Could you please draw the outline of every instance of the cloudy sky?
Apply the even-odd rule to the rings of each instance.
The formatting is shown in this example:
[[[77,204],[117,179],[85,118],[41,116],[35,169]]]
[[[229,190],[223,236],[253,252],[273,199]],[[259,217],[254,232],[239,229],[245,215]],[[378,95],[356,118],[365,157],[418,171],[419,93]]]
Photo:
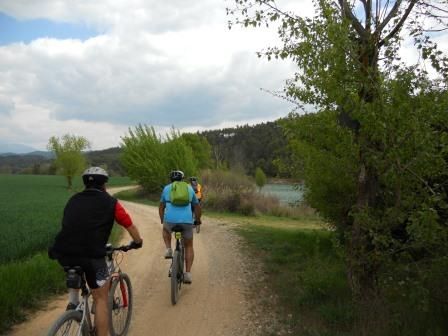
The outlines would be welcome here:
[[[153,126],[163,134],[171,126],[184,131],[193,131],[274,120],[287,114],[292,109],[292,105],[265,92],[281,90],[285,80],[294,74],[294,65],[284,61],[267,61],[256,57],[255,51],[279,43],[274,29],[247,29],[236,27],[228,30],[226,8],[234,0],[173,0],[167,1],[149,0],[0,0],[0,143],[20,143],[44,150],[50,136],[60,136],[67,133],[84,136],[92,142],[92,149],[103,149],[118,145],[128,129],[140,123]],[[279,6],[304,15],[313,14],[312,0],[278,0]]]
[[[68,133],[85,136],[91,141],[93,150],[117,146],[128,129],[140,123],[151,125],[161,132],[172,126],[183,131],[193,131],[273,120],[286,115],[293,106],[259,89],[275,91],[282,88],[284,80],[292,75],[294,68],[286,62],[270,62],[256,57],[255,52],[276,42],[275,30],[233,28],[229,31],[225,7],[230,4],[224,0],[196,0],[188,3],[183,0],[81,0],[77,1],[61,0],[0,0],[0,143],[20,143],[44,150],[50,136]],[[311,14],[310,1],[304,0]]]

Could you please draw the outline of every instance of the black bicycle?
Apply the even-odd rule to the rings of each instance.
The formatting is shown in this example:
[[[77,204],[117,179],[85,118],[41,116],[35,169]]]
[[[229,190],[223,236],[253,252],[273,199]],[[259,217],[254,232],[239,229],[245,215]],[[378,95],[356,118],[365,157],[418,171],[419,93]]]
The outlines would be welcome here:
[[[184,278],[185,252],[183,240],[182,235],[183,228],[180,226],[173,226],[172,231],[176,240],[176,247],[173,253],[172,261],[169,274],[170,274],[171,292],[171,301],[174,306],[177,302],[179,297],[179,292],[181,288]]]
[[[114,247],[109,244],[106,247],[107,252],[106,259],[111,276],[110,288],[109,290],[110,334],[113,336],[123,336],[127,334],[131,319],[133,299],[132,298],[132,289],[130,279],[127,274],[122,272],[119,266],[121,259],[117,261],[117,256],[134,248],[129,245]],[[94,305],[90,306],[90,302],[91,292],[86,283],[85,275],[80,266],[74,266],[72,267],[65,267],[67,288],[81,289],[82,299],[76,309],[67,311],[59,317],[48,332],[48,336],[62,335],[67,336],[73,335],[80,336],[95,336],[95,329],[91,315],[94,314]]]

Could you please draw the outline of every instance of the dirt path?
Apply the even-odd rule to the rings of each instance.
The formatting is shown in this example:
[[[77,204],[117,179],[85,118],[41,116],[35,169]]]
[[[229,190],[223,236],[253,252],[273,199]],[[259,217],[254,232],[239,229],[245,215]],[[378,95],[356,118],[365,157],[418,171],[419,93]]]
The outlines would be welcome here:
[[[239,239],[222,223],[205,217],[203,226],[200,234],[195,234],[195,259],[192,271],[193,277],[193,285],[182,287],[178,304],[172,307],[170,300],[170,288],[168,275],[169,261],[163,259],[164,248],[161,236],[162,229],[156,208],[135,203],[123,202],[142,234],[144,241],[144,248],[126,253],[121,268],[130,275],[134,291],[134,310],[129,336],[149,335],[166,336],[175,335],[191,336],[214,335],[252,335],[249,325],[253,326],[253,321],[249,321],[249,304],[246,300],[245,293],[249,288],[244,272],[243,259],[239,251]],[[9,335],[20,336],[45,335],[51,324],[64,309],[66,304],[66,295],[53,300],[44,310],[31,316],[29,321],[15,327]],[[124,242],[130,241],[126,235]]]

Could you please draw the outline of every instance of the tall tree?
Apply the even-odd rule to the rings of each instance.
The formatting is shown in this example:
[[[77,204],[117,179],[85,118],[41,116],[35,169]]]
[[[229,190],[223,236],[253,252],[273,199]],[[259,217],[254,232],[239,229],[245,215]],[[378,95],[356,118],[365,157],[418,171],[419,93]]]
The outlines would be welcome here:
[[[421,233],[436,228],[442,237],[446,236],[442,223],[440,210],[436,210],[438,221],[433,218],[428,208],[441,209],[447,204],[444,188],[433,188],[430,181],[439,176],[446,176],[446,158],[439,153],[446,148],[447,119],[442,112],[446,103],[446,87],[448,76],[448,60],[431,39],[430,31],[446,29],[447,1],[397,0],[315,1],[316,15],[309,19],[281,9],[272,0],[235,0],[235,7],[228,9],[228,13],[235,16],[234,22],[254,27],[279,21],[278,32],[284,46],[277,48],[269,48],[258,55],[270,58],[292,59],[299,69],[285,87],[286,98],[296,101],[298,105],[309,104],[326,116],[304,118],[297,127],[287,128],[293,146],[309,160],[306,169],[318,169],[337,182],[340,177],[332,174],[333,166],[324,162],[324,158],[334,156],[334,163],[346,166],[348,183],[330,185],[350,193],[340,200],[319,198],[318,209],[329,215],[342,230],[347,249],[350,282],[356,297],[368,302],[377,294],[380,274],[386,263],[404,250],[409,251],[408,243],[417,241],[422,247],[438,246],[438,256],[446,251],[446,245]],[[409,66],[401,63],[399,53],[404,33],[413,38],[423,60],[432,65],[439,75],[437,80],[429,79],[427,70],[419,64]],[[332,123],[328,133],[341,143],[346,143],[348,153],[341,152],[341,148],[322,139],[316,131],[325,122]],[[328,188],[315,180],[313,196],[323,195]],[[340,205],[339,212],[331,212],[333,200]],[[416,233],[414,224],[418,216],[423,222]],[[396,240],[397,224],[405,228]],[[299,135],[295,132],[300,127],[300,131],[309,130],[309,137],[303,132]],[[294,122],[298,117],[293,115],[289,118]],[[420,154],[426,150],[426,159]],[[414,253],[411,259],[422,255]]]
[[[55,154],[55,160],[56,166],[62,175],[66,176],[68,188],[72,188],[73,177],[80,173],[86,166],[86,160],[82,152],[90,147],[90,143],[85,137],[67,134],[64,134],[61,138],[53,136],[49,140],[47,148]]]
[[[192,150],[193,154],[197,161],[198,168],[201,169],[211,168],[212,164],[211,159],[211,147],[209,143],[205,137],[198,134],[185,133],[180,136],[185,142]]]
[[[197,162],[191,149],[177,131],[173,128],[170,132],[165,135],[165,139],[158,135],[153,127],[145,125],[139,125],[133,129],[129,129],[129,134],[121,138],[123,140],[121,161],[129,176],[140,183],[147,192],[159,192],[164,183],[168,181],[169,171],[178,169],[190,176],[196,175],[197,171]]]

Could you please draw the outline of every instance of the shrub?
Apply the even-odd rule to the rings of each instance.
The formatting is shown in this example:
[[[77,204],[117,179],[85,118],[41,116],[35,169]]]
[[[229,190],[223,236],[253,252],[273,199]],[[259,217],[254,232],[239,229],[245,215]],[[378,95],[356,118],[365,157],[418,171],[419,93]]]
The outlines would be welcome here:
[[[274,196],[266,195],[255,192],[255,186],[253,179],[243,174],[232,171],[228,171],[216,170],[218,171],[204,170],[201,176],[201,179],[203,184],[204,196],[203,204],[204,208],[217,211],[227,211],[236,213],[240,213],[247,216],[254,215],[258,213],[284,217],[300,217],[313,215],[314,211],[305,205],[301,204],[296,207],[282,206],[278,198]]]

